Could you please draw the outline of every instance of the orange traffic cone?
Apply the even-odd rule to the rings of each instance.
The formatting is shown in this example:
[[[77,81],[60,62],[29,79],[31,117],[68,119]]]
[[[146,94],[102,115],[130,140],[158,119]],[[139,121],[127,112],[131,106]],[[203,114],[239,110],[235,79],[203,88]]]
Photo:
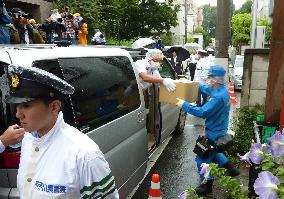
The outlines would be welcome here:
[[[151,186],[149,191],[149,195],[148,199],[162,199],[161,195],[160,184],[160,179],[159,174],[153,174],[152,177]]]
[[[230,83],[229,86],[230,101],[233,105],[236,105],[237,103],[236,96],[234,92],[234,85],[232,81],[228,82]]]

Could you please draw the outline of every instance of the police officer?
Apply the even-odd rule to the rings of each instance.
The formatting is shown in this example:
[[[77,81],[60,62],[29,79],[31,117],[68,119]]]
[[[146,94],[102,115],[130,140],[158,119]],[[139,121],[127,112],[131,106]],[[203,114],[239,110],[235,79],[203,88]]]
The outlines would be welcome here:
[[[199,50],[198,53],[198,61],[196,65],[196,70],[194,80],[199,82],[203,83],[205,79],[207,76],[208,71],[210,64],[205,57],[206,53],[206,51],[204,50]],[[197,102],[196,102],[199,107],[207,102],[207,96],[206,94],[199,91],[198,96]]]
[[[62,97],[73,93],[74,89],[71,85],[52,74],[36,68],[28,67],[23,67],[16,65],[10,65],[8,68],[9,76],[10,94],[6,99],[7,103],[12,103],[16,105],[16,116],[19,120],[26,133],[22,143],[21,158],[18,172],[17,181],[21,199],[58,198],[74,199],[85,198],[101,198],[114,199],[119,198],[114,179],[111,173],[109,166],[97,144],[86,135],[64,122],[63,114],[60,110],[62,105]]]
[[[20,143],[24,136],[24,130],[23,128],[18,126],[19,125],[13,125],[9,127],[8,128],[0,137],[0,153],[1,153],[5,150],[6,146],[15,144]]]
[[[173,79],[167,78],[162,78],[159,73],[158,70],[160,66],[160,62],[163,60],[164,56],[161,50],[157,49],[149,49],[146,55],[145,59],[139,60],[135,62],[135,66],[137,70],[139,75],[139,79],[138,83],[142,88],[144,90],[150,87],[152,83],[158,83],[162,84],[166,87],[169,92],[176,90],[176,86],[172,80]]]
[[[206,93],[210,98],[207,103],[200,107],[191,104],[183,100],[177,98],[177,106],[181,107],[185,111],[195,116],[200,117],[205,119],[205,134],[207,138],[211,141],[213,141],[220,137],[225,135],[228,130],[229,115],[230,107],[230,99],[229,94],[227,90],[224,85],[224,78],[225,72],[224,67],[216,65],[214,66],[210,66],[208,73],[207,84],[200,84],[200,88],[201,92]],[[196,160],[198,170],[200,171],[202,163],[209,163],[213,162],[224,168],[228,169],[228,175],[233,176],[239,175],[239,172],[223,153],[214,151],[206,158],[202,158],[197,155],[195,160]],[[204,180],[204,176],[200,175],[201,184],[196,188],[197,194],[204,194],[212,192],[213,177],[211,175],[206,182]]]

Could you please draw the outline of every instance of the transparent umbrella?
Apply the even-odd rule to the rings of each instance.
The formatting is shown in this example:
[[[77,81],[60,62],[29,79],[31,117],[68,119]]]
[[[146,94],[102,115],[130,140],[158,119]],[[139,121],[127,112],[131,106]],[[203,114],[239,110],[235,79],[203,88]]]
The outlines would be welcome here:
[[[197,50],[198,49],[202,49],[202,46],[197,43],[191,42],[193,43],[186,43],[184,46],[184,48],[188,50],[190,53],[193,49]]]
[[[155,43],[155,41],[153,39],[149,38],[140,38],[138,39],[131,45],[133,49],[134,48],[143,48],[143,47],[153,43]]]

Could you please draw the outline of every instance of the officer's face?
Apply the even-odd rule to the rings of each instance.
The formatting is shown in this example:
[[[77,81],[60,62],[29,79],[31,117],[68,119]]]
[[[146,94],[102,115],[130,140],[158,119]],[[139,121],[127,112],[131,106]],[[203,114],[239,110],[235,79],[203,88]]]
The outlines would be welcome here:
[[[55,100],[51,102],[51,103],[47,105],[41,100],[35,100],[30,102],[19,104],[16,107],[16,116],[20,121],[22,127],[28,132],[38,131],[38,134],[41,136],[47,133],[54,125],[57,118],[57,115],[60,108],[61,104],[59,100]]]

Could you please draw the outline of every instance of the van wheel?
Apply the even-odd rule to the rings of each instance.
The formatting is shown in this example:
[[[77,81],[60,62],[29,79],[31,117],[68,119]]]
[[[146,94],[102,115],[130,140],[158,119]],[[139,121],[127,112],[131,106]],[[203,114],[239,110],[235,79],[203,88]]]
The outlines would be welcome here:
[[[179,135],[183,133],[185,125],[187,114],[187,113],[182,110],[180,110],[179,119],[176,126],[175,130],[173,131],[173,135]]]

